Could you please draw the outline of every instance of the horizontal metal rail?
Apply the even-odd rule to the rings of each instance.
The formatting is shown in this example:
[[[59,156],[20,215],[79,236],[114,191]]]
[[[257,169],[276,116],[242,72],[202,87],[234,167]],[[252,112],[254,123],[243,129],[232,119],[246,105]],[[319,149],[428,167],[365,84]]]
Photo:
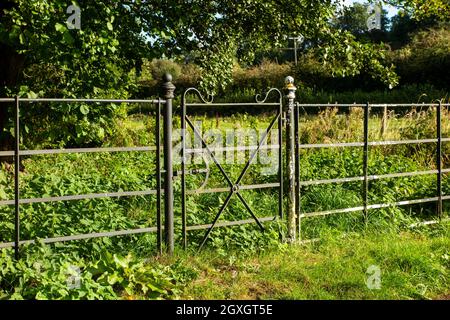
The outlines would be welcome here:
[[[439,105],[438,103],[407,103],[403,104],[370,104],[370,107],[381,108],[388,107],[438,107]],[[364,107],[367,105],[365,104],[342,104],[328,103],[326,104],[297,104],[297,106],[302,107],[356,107]],[[441,106],[447,107],[450,106],[449,102],[446,104],[441,104]]]
[[[55,237],[42,239],[38,240],[24,240],[20,241],[20,245],[31,244],[35,243],[39,241],[46,244],[61,242],[80,240],[84,240],[103,237],[110,237],[128,235],[157,232],[157,227],[151,227],[147,228],[141,228],[137,229],[123,230],[107,232],[102,232],[83,234],[68,236]],[[257,223],[254,219],[246,219],[248,220],[230,221],[220,222],[216,224],[216,227],[222,227],[240,225]],[[186,231],[201,230],[211,228],[211,224],[202,225],[188,226]],[[0,243],[0,248],[7,248],[14,247],[15,243],[13,242],[8,242],[6,243]],[[261,222],[275,221],[277,217],[265,217],[257,219]]]
[[[409,140],[387,141],[374,141],[368,142],[369,147],[370,146],[396,145],[409,144],[433,143],[438,143],[438,139],[419,139],[417,140]],[[342,147],[360,147],[364,146],[364,142],[348,142],[346,143],[333,143],[311,144],[303,144],[298,147],[301,149],[321,148]],[[444,138],[440,141],[445,142],[450,142],[450,138]]]
[[[300,107],[339,107],[364,107],[367,105],[365,104],[334,104],[330,103],[324,104],[303,104],[297,103],[297,106]]]
[[[200,107],[219,106],[235,106],[233,107],[242,106],[278,106],[281,104],[279,103],[259,103],[255,102],[251,103],[224,103],[216,102],[214,103],[185,103],[186,107],[191,106],[196,107]]]
[[[75,102],[98,103],[149,103],[154,104],[167,102],[165,100],[157,100],[135,99],[93,99],[61,98],[20,98],[20,102]],[[212,103],[187,103],[186,106],[197,106],[201,107],[216,106],[278,106],[280,103],[259,103],[255,102],[247,103],[225,103],[216,102]],[[437,103],[406,103],[404,104],[370,104],[370,107],[423,107],[435,107],[440,105]],[[325,104],[296,104],[300,107],[365,107],[365,104],[340,104],[329,103]],[[0,98],[0,102],[14,102],[16,98]],[[450,106],[450,103],[443,103],[442,106],[446,107]]]
[[[64,236],[58,237],[48,238],[37,240],[24,240],[20,241],[20,245],[28,244],[32,244],[40,241],[41,242],[47,244],[51,243],[90,239],[104,237],[108,237],[128,235],[157,232],[157,227],[148,227],[150,228],[145,228],[125,230],[107,232],[103,232],[83,234],[68,236]],[[0,243],[0,248],[7,248],[16,246],[14,242],[10,242],[6,243]]]
[[[198,190],[190,190],[186,191],[187,194],[192,195],[204,194],[215,193],[229,192],[233,189],[229,187],[223,187],[221,188],[202,189]],[[265,184],[243,185],[239,186],[239,190],[250,190],[259,189],[272,188],[279,187],[281,183],[267,183]]]
[[[415,204],[434,202],[438,201],[439,197],[428,198],[411,200],[406,200],[393,203],[376,204],[368,205],[366,209],[377,209],[391,207]],[[324,216],[333,214],[338,213],[344,213],[355,212],[364,210],[364,206],[360,206],[356,207],[340,209],[337,209],[322,211],[306,213],[301,214],[300,217],[311,217]],[[448,196],[443,196],[442,199],[445,200],[450,199],[450,195]]]
[[[322,148],[343,147],[359,147],[364,146],[364,143],[360,142],[349,142],[345,143],[332,143],[312,144],[300,144],[299,147],[301,149]]]
[[[23,204],[42,203],[62,201],[82,200],[104,198],[126,197],[133,196],[138,196],[155,195],[157,192],[157,190],[147,190],[143,191],[129,191],[106,193],[96,193],[92,194],[72,195],[66,196],[48,197],[38,198],[20,199],[18,204]],[[16,201],[12,200],[3,200],[5,201],[0,201],[0,205],[14,205]]]
[[[0,151],[0,157],[13,156],[14,156],[15,152],[13,151]]]
[[[215,224],[215,227],[222,227],[240,225],[257,223],[254,219],[246,219],[248,220],[231,221],[219,222]],[[186,227],[186,231],[190,231],[208,229],[213,225],[211,224],[202,224],[204,225],[200,225],[188,226]],[[277,216],[273,217],[268,217],[258,218],[259,222],[263,222],[274,221],[277,219]]]
[[[301,186],[306,186],[317,185],[326,184],[337,183],[354,182],[363,181],[364,179],[364,177],[350,177],[346,178],[340,178],[330,179],[316,180],[306,181],[302,181],[298,184]]]
[[[437,143],[439,139],[419,139],[417,140],[409,140],[389,141],[376,141],[368,142],[369,147],[370,146],[389,145],[409,144],[413,144],[430,143]],[[450,141],[450,138],[444,138],[440,141]]]
[[[59,149],[26,150],[20,150],[18,155],[35,155],[58,154],[81,153],[91,153],[114,152],[133,152],[156,151],[157,147],[155,146],[143,146],[141,147],[111,147],[89,148],[81,148]],[[214,152],[233,151],[241,151],[256,150],[258,146],[238,146],[236,147],[221,147],[213,148],[210,150]],[[186,149],[186,153],[202,153],[206,151],[206,149],[200,148],[196,148],[194,149]],[[259,150],[264,150],[279,149],[279,145],[266,145],[260,147]],[[5,156],[13,156],[15,151],[0,151],[0,157]],[[160,146],[161,150],[163,150],[163,146]]]
[[[145,103],[152,104],[165,103],[165,100],[157,100],[135,99],[88,99],[84,98],[80,99],[74,98],[20,98],[20,102],[62,102],[75,103],[77,102],[92,103]],[[15,98],[0,98],[0,102],[15,102]]]
[[[258,148],[258,146],[237,146],[235,147],[221,147],[211,148],[209,149],[213,152],[234,151],[250,151],[258,149]],[[205,148],[192,148],[188,149],[188,148],[184,151],[189,154],[198,153],[203,153],[207,151],[207,149]],[[278,145],[262,145],[259,149],[260,150],[265,150],[278,149],[281,147]]]
[[[304,245],[314,243],[321,241],[321,238],[311,238],[313,239],[308,239],[302,240],[298,243],[301,245]]]
[[[115,147],[93,148],[82,148],[60,149],[56,149],[34,150],[20,150],[18,155],[35,155],[56,154],[80,153],[91,153],[114,152],[135,152],[152,151],[156,151],[157,147],[155,146],[145,146],[143,147]]]
[[[83,148],[59,149],[27,150],[20,150],[18,155],[34,155],[55,154],[78,153],[90,153],[113,152],[123,152],[146,151],[155,151],[157,147],[155,146],[143,146],[141,147],[117,147]],[[392,145],[430,143],[436,143],[438,139],[422,139],[418,140],[410,140],[388,141],[378,141],[368,142],[369,146]],[[347,143],[335,143],[313,144],[307,144],[299,145],[299,149],[323,148],[332,147],[361,147],[365,144],[361,142],[349,142]],[[258,146],[238,146],[236,147],[221,147],[213,148],[210,150],[214,152],[233,151],[239,151],[256,150]],[[258,149],[263,150],[279,149],[279,145],[263,145]],[[189,149],[186,149],[186,153],[201,153],[206,152],[204,148]],[[0,157],[5,156],[13,156],[15,151],[0,151]],[[450,138],[443,138],[441,142],[450,142]],[[162,145],[160,149],[164,149]]]
[[[450,218],[443,218],[445,219],[438,220],[422,221],[415,223],[412,224],[408,227],[412,228],[416,228],[415,227],[431,225],[437,224],[443,222],[450,222]]]
[[[404,104],[370,104],[370,107],[389,107],[387,108],[392,107],[438,107],[439,105],[439,103],[406,103]],[[448,103],[442,103],[441,106],[450,106],[450,104]]]
[[[153,195],[157,194],[157,190],[132,191],[115,192],[107,193],[100,193],[64,196],[50,197],[38,198],[20,199],[19,203],[22,204],[41,203],[62,201],[85,200],[103,198],[130,197],[128,196],[142,196]],[[240,190],[249,190],[271,188],[279,187],[280,183],[269,183],[265,184],[244,185],[240,186]],[[216,188],[200,190],[188,190],[187,193],[192,195],[199,194],[230,192],[230,187],[226,188]],[[15,204],[15,200],[0,200],[0,206],[6,206]],[[162,189],[160,194],[164,194],[164,190]]]
[[[300,214],[299,217],[301,218],[308,217],[312,217],[329,215],[337,213],[345,213],[352,212],[363,211],[364,210],[364,206],[357,206],[359,207],[345,208],[341,209],[337,209],[321,211],[305,213]]]
[[[407,177],[423,175],[427,175],[434,174],[438,173],[438,170],[429,170],[425,171],[409,172],[399,173],[395,173],[379,175],[368,175],[368,180],[375,180],[391,178],[402,177]],[[323,184],[340,183],[351,182],[364,181],[363,175],[358,177],[339,178],[331,179],[316,180],[308,181],[301,181],[299,185],[303,186],[318,185]],[[446,173],[450,172],[450,169],[444,169],[441,173]]]

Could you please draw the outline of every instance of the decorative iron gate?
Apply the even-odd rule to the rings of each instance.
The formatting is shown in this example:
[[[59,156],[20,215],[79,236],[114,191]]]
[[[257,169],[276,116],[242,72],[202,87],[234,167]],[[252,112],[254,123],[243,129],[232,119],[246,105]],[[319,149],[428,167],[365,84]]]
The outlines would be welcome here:
[[[260,99],[259,95],[255,97],[255,103],[213,103],[213,96],[207,101],[198,90],[194,88],[189,88],[183,93],[182,100],[181,128],[182,134],[182,170],[181,174],[182,206],[182,230],[183,246],[187,247],[187,231],[192,230],[207,229],[200,245],[200,249],[203,247],[214,227],[218,225],[218,220],[228,205],[232,197],[236,196],[243,204],[253,220],[228,221],[220,224],[220,226],[229,226],[256,222],[261,230],[265,230],[261,222],[275,220],[277,216],[258,218],[256,214],[242,195],[240,191],[245,189],[252,190],[266,188],[278,188],[278,217],[283,218],[283,165],[282,144],[283,124],[282,120],[283,108],[283,99],[281,91],[275,88],[268,90],[264,97]],[[217,107],[224,107],[239,108],[250,107],[255,108],[267,107],[275,109],[276,113],[260,139],[256,147],[252,152],[249,158],[236,181],[233,181],[222,166],[200,131],[195,125],[187,113],[188,107],[194,108]],[[186,199],[187,195],[186,184],[186,161],[187,157],[186,136],[187,126],[191,129],[196,137],[201,140],[202,148],[200,152],[206,152],[220,171],[226,181],[228,186],[224,188],[218,188],[206,190],[202,190],[202,193],[228,192],[228,195],[213,220],[211,224],[206,225],[188,226],[186,219]],[[277,123],[278,125],[278,144],[266,147],[278,148],[278,181],[273,183],[242,185],[242,181],[244,177],[262,146],[268,135]],[[189,93],[194,93],[201,102],[189,103],[187,97]],[[272,103],[267,101],[272,92],[278,94],[278,101]],[[237,147],[227,145],[227,149],[234,151]]]

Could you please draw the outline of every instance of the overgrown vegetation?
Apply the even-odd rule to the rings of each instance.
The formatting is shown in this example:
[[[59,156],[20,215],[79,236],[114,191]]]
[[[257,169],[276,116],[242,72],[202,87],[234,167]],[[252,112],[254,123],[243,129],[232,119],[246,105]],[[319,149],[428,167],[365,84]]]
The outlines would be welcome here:
[[[302,219],[302,239],[322,238],[323,243],[308,249],[288,248],[278,240],[285,226],[277,221],[265,223],[266,232],[262,233],[255,224],[213,229],[206,251],[196,258],[179,256],[177,260],[155,260],[156,234],[105,238],[48,245],[27,245],[22,250],[22,258],[19,263],[14,262],[11,250],[1,250],[0,292],[3,298],[72,299],[120,299],[195,297],[202,298],[435,298],[449,289],[445,277],[448,267],[446,243],[448,232],[444,224],[434,240],[433,232],[406,236],[400,240],[408,247],[400,249],[393,245],[392,234],[410,230],[410,225],[418,221],[435,219],[434,204],[389,208],[371,211],[368,225],[363,224],[361,212]],[[21,194],[24,198],[152,189],[156,188],[154,152],[146,153],[105,153],[32,156],[23,160],[25,171],[21,173]],[[156,200],[154,196],[108,199],[110,198],[25,205],[21,206],[21,239],[31,239],[154,226],[156,222]],[[323,143],[339,141],[360,141],[362,134],[362,109],[341,110],[328,108],[317,114],[303,114],[300,140],[304,143]],[[301,176],[303,180],[358,176],[362,173],[362,151],[358,148],[310,151],[301,153]],[[370,152],[369,175],[434,169],[434,145],[373,147]],[[370,204],[434,196],[435,177],[431,175],[373,181],[370,186]],[[302,188],[302,211],[307,212],[362,205],[360,183],[346,183],[332,186],[314,186]],[[390,111],[384,134],[384,139],[413,139],[434,136],[435,109]],[[108,146],[124,145],[137,146],[154,144],[154,116],[137,113],[123,119],[120,132],[103,145]],[[188,225],[211,223],[226,194],[216,194],[188,195]],[[263,129],[269,125],[271,114],[254,116],[242,114],[217,119],[198,114],[193,119],[203,121],[202,129],[252,128]],[[242,194],[259,217],[277,216],[277,190],[261,190],[243,190]],[[286,288],[291,275],[288,271],[277,276],[271,270],[289,255],[293,261],[318,255],[325,264],[297,264],[295,268],[308,268],[303,274],[308,282],[297,282],[293,291]],[[369,262],[380,263],[395,274],[386,280],[389,285],[380,292],[367,291],[362,278]],[[2,242],[11,241],[14,228],[12,207],[1,206],[0,235]],[[3,164],[0,176],[0,200],[13,198],[13,167]],[[242,184],[276,182],[276,175],[262,175],[263,164],[252,165]],[[220,220],[251,219],[242,203],[234,198]],[[381,114],[373,113],[370,122],[370,140],[381,139]],[[220,172],[210,163],[211,174],[206,188],[226,186]],[[176,180],[176,241],[180,245],[180,184]],[[205,231],[190,231],[188,238],[189,248],[187,254],[196,249]],[[361,265],[358,270],[350,269],[349,278],[330,279],[350,263]],[[237,178],[243,165],[224,164],[224,168],[232,180]],[[202,184],[205,176],[189,175],[187,181],[188,188],[194,190]],[[396,263],[395,253],[412,249],[410,261]],[[227,276],[233,285],[213,293],[211,287],[217,281],[227,281]],[[249,271],[253,264],[262,268],[262,279],[251,286],[245,285],[261,271]],[[81,272],[80,286],[70,287],[72,272]],[[445,110],[443,128],[444,137],[450,133],[450,124]],[[214,270],[236,270],[237,277],[225,272],[222,279]],[[319,275],[341,264],[340,268],[321,280]],[[445,194],[450,191],[450,182],[446,175],[443,182]],[[343,235],[350,246],[342,248],[338,244]],[[427,254],[418,260],[431,246],[440,253]],[[354,260],[346,257],[345,250],[354,250]],[[384,254],[389,254],[393,260],[376,260]],[[205,163],[201,162],[188,168],[205,168]],[[262,284],[268,282],[273,290],[265,291]],[[378,251],[376,245],[381,241],[387,244]],[[380,231],[377,236],[370,236],[371,229]],[[214,256],[211,266],[204,262]],[[343,282],[354,283],[350,286],[341,286]],[[427,274],[439,275],[437,280]],[[395,283],[401,283],[397,289],[393,288]],[[374,250],[363,251],[372,245]],[[448,216],[448,205],[443,209]],[[249,154],[240,154],[246,160]]]
[[[150,262],[129,253],[125,255],[110,252],[104,249],[99,249],[99,242],[88,256],[81,254],[74,250],[70,252],[64,252],[57,247],[53,249],[44,245],[38,245],[24,250],[24,257],[19,261],[15,261],[10,250],[1,250],[0,257],[1,274],[0,279],[0,299],[103,299],[148,299],[176,297],[181,291],[181,285],[192,279],[196,275],[195,271],[176,263],[169,266],[154,261]]]
[[[298,100],[305,103],[333,103],[337,101],[341,103],[349,103],[367,101],[375,103],[424,102],[429,102],[444,98],[449,100],[448,84],[450,80],[447,72],[442,71],[448,69],[450,32],[447,24],[440,24],[428,29],[417,31],[411,35],[411,40],[404,46],[396,50],[387,50],[386,55],[395,68],[400,80],[398,87],[389,89],[381,83],[371,78],[365,69],[359,74],[353,76],[337,77],[311,52],[300,55],[298,65],[294,66],[292,62],[276,63],[264,58],[258,65],[242,68],[236,61],[232,75],[233,81],[222,90],[218,92],[218,99],[225,99],[229,101],[241,101],[271,87],[281,87],[287,74],[292,75],[296,79]],[[175,74],[175,83],[179,93],[189,87],[198,87],[204,72],[197,66],[193,64],[179,64],[173,61],[154,60],[144,66],[140,82],[143,86],[139,95],[143,97],[158,94],[160,77],[155,78],[155,74],[162,74],[166,71]]]
[[[67,1],[5,0],[0,5],[0,96],[40,97],[127,98],[159,97],[163,73],[172,73],[177,90],[174,102],[178,107],[183,90],[193,86],[216,96],[218,102],[248,102],[272,86],[280,89],[287,74],[295,76],[299,103],[396,103],[448,101],[450,30],[448,0],[387,0],[404,9],[389,22],[384,11],[381,30],[369,31],[367,5],[356,5],[339,13],[338,1],[194,1],[184,2],[138,1],[127,2],[94,1],[70,2],[74,6],[82,6],[82,29],[67,26]],[[444,221],[427,229],[411,228],[420,221],[436,219],[434,203],[371,210],[365,224],[361,212],[306,218],[301,220],[301,239],[313,242],[306,248],[284,244],[285,225],[279,218],[264,222],[264,233],[254,224],[213,229],[205,251],[194,256],[206,230],[189,230],[187,252],[181,253],[180,177],[175,178],[175,218],[177,253],[175,258],[157,254],[155,233],[150,233],[43,244],[44,238],[153,227],[157,223],[155,195],[21,204],[20,209],[20,238],[37,242],[21,246],[21,260],[15,261],[12,249],[0,249],[0,299],[152,299],[207,298],[431,299],[449,296],[449,227]],[[20,150],[63,148],[146,146],[155,144],[155,111],[148,105],[65,103],[33,103],[20,102]],[[21,156],[20,171],[20,194],[22,199],[156,189],[156,153],[146,152],[56,154]],[[362,140],[362,112],[359,108],[301,109],[301,143],[353,142]],[[372,109],[369,125],[371,141],[434,138],[436,129],[436,108],[389,109],[382,121],[383,109]],[[310,180],[362,176],[362,148],[333,149],[324,148],[301,151],[301,180]],[[369,175],[375,175],[435,169],[435,144],[370,147]],[[370,181],[369,205],[436,196],[436,175],[435,174]],[[301,187],[301,207],[302,213],[362,206],[360,182]],[[193,121],[202,121],[202,130],[266,129],[273,116],[269,110],[213,109],[191,114]],[[201,193],[190,192],[186,200],[188,225],[210,224],[227,197],[225,192]],[[271,218],[278,216],[278,189],[239,190],[258,217]],[[204,174],[188,175],[186,183],[189,191],[227,186],[219,169],[206,157],[186,169],[210,169],[206,185]],[[277,148],[266,152],[272,162],[252,164],[242,181],[243,185],[277,182]],[[13,149],[15,116],[13,103],[0,104],[0,151]],[[0,160],[0,201],[14,199],[14,165],[6,157]],[[13,205],[0,205],[0,243],[12,242],[15,228]],[[219,221],[251,219],[248,208],[234,196]],[[370,264],[382,268],[382,290],[368,290],[364,284],[365,272]],[[222,164],[231,180],[239,178],[250,152],[235,152],[241,163]],[[299,64],[292,63],[289,37],[300,33],[304,41],[299,46]],[[443,136],[450,136],[449,111],[443,110]],[[444,168],[449,165],[449,144],[443,144]],[[446,173],[443,178],[443,194],[450,193],[450,180]],[[444,202],[444,218],[448,217],[450,205]]]

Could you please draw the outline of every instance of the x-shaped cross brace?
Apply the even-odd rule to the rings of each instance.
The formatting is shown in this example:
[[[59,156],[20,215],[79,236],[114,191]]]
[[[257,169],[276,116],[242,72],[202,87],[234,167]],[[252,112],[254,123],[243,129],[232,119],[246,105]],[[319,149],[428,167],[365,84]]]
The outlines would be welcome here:
[[[228,205],[233,195],[236,194],[247,210],[255,220],[259,227],[264,231],[264,228],[245,200],[240,193],[239,186],[242,180],[249,168],[252,162],[266,138],[272,128],[281,115],[279,112],[276,117],[272,121],[259,142],[256,150],[252,153],[243,170],[238,178],[235,183],[233,183],[218,161],[214,154],[209,147],[197,129],[190,120],[188,116],[184,116],[187,122],[194,132],[201,141],[203,146],[208,152],[211,157],[227,181],[230,187],[230,192],[222,205],[211,226],[207,231],[200,245],[199,250],[201,250],[203,246],[206,242],[210,234],[218,220],[221,215]]]

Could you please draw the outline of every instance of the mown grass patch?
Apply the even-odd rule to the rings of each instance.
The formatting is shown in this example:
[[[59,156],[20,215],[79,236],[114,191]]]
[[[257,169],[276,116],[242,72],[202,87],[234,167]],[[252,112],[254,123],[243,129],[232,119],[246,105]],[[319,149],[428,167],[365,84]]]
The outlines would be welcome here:
[[[188,285],[183,291],[182,298],[207,299],[434,299],[442,297],[450,292],[449,270],[450,264],[450,246],[449,229],[448,225],[443,227],[434,235],[426,235],[416,232],[405,232],[400,234],[388,233],[351,234],[344,237],[324,239],[319,243],[302,246],[287,246],[283,245],[260,254],[240,257],[238,252],[230,253],[226,256],[219,257],[213,252],[208,252],[185,261],[199,271],[199,277]],[[381,288],[377,290],[368,289],[366,283],[370,274],[366,273],[371,264],[377,266],[381,269]]]

